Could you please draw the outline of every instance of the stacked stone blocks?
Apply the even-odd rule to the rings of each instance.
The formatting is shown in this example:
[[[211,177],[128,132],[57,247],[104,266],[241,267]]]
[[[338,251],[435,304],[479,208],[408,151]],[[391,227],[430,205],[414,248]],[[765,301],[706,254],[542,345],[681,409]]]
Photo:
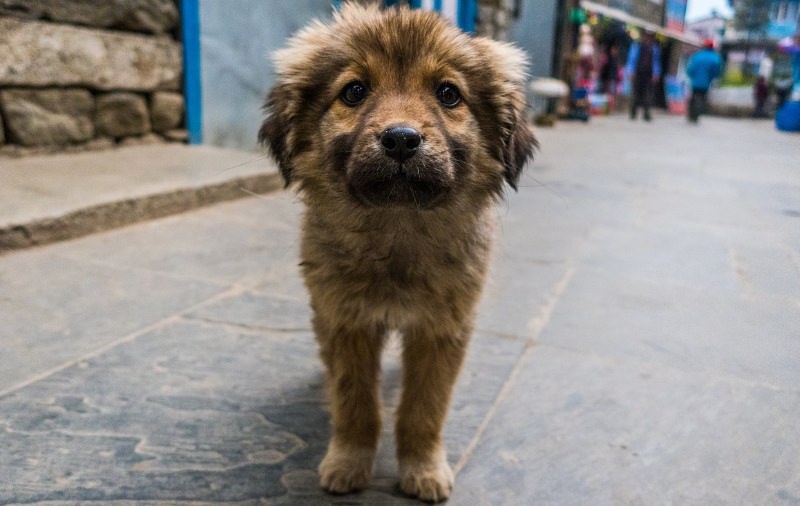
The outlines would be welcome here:
[[[178,39],[179,12],[175,0],[0,0],[0,69],[0,152],[13,153],[106,147],[115,145],[168,140],[185,140],[182,82],[182,49]]]

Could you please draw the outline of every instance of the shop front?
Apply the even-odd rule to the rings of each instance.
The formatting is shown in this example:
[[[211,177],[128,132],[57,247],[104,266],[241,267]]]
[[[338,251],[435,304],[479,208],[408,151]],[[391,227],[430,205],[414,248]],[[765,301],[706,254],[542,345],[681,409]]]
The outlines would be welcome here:
[[[625,72],[625,65],[631,45],[646,32],[654,34],[660,51],[661,78],[654,88],[653,106],[678,114],[685,113],[687,87],[681,76],[685,76],[685,64],[691,54],[701,46],[701,41],[690,35],[683,33],[683,19],[686,5],[685,0],[668,0],[656,10],[650,0],[637,8],[629,2],[627,10],[589,0],[580,0],[569,12],[569,26],[563,42],[564,53],[560,77],[572,87],[572,96],[585,96],[591,114],[602,114],[626,110],[631,94],[630,76]],[[627,11],[642,13],[652,19],[665,20],[663,25],[636,16]]]

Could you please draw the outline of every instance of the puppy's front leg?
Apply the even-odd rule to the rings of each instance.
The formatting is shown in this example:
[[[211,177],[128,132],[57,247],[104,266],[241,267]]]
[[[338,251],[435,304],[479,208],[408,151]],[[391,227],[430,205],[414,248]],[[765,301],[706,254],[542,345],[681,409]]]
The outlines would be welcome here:
[[[396,429],[398,459],[400,467],[401,488],[406,493],[424,500],[437,501],[446,499],[451,492],[454,476],[447,462],[446,453],[442,440],[443,426],[448,410],[453,387],[464,358],[469,336],[469,331],[462,331],[455,335],[443,335],[415,329],[405,336],[403,356],[403,389]]]
[[[366,488],[369,484],[372,474],[373,463],[381,430],[379,386],[380,357],[384,339],[381,329],[341,325],[337,326],[325,325],[318,315],[314,323],[322,357],[327,369],[333,432],[326,455],[319,468],[321,486],[332,493],[345,493]]]

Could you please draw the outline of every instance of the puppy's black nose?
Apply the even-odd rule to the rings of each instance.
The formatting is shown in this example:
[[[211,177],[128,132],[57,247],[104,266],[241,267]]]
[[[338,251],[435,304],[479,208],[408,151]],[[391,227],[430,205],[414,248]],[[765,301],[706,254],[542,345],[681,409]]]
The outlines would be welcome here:
[[[400,163],[414,156],[422,140],[420,133],[411,127],[403,126],[394,126],[383,131],[380,137],[380,141],[386,155]]]

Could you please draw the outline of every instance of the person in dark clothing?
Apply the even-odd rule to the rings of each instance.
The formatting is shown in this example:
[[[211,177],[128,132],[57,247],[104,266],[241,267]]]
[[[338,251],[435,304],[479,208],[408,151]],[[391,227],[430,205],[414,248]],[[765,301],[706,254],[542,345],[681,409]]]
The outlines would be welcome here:
[[[616,94],[616,89],[619,77],[618,77],[620,65],[618,59],[619,52],[617,47],[613,45],[608,45],[604,53],[603,60],[600,72],[600,78],[602,85],[602,91],[607,94],[614,95]]]
[[[759,76],[754,86],[753,94],[754,96],[755,107],[754,116],[760,118],[767,116],[765,107],[769,94],[769,88],[765,76]]]
[[[645,121],[651,121],[650,107],[653,99],[653,90],[661,75],[661,56],[659,47],[652,32],[645,31],[640,41],[633,43],[629,50],[626,68],[626,72],[633,82],[633,96],[630,113],[631,119],[636,119],[639,107],[643,107]]]
[[[690,122],[696,123],[700,115],[705,112],[707,105],[707,95],[712,83],[721,73],[721,59],[718,54],[714,51],[714,41],[709,39],[703,42],[703,49],[695,53],[689,60],[687,66],[687,73],[691,82],[692,95],[689,103],[688,118]]]

